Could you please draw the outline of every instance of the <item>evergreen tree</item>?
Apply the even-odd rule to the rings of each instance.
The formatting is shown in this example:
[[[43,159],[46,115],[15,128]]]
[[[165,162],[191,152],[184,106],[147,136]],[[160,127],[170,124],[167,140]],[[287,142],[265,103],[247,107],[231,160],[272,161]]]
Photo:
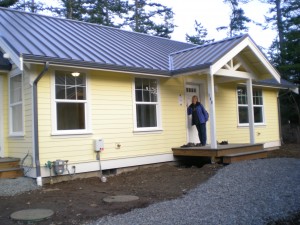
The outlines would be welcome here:
[[[230,22],[228,26],[222,26],[217,28],[217,30],[228,30],[228,36],[231,37],[242,34],[243,33],[248,31],[248,26],[247,28],[246,24],[252,21],[246,16],[245,17],[245,13],[243,9],[239,7],[239,2],[244,3],[248,2],[247,1],[231,0],[224,0],[224,3],[226,3],[230,5],[232,13],[231,12],[230,18]]]
[[[196,34],[194,35],[190,35],[186,34],[186,40],[187,42],[199,45],[201,45],[213,42],[215,40],[213,39],[207,40],[206,38],[208,34],[207,31],[207,29],[203,27],[201,23],[196,21],[195,19],[195,24],[194,26]]]
[[[47,9],[61,17],[63,17],[69,19],[80,20],[84,20],[84,17],[86,13],[85,7],[84,9],[83,5],[88,1],[86,0],[59,0],[60,6],[56,7],[51,7]]]
[[[43,11],[44,9],[44,4],[40,2],[36,2],[33,0],[23,0],[25,1],[20,0],[19,1],[15,1],[15,4],[10,7],[14,9],[30,12],[33,13],[37,13],[39,11]]]
[[[169,8],[161,4],[157,3],[151,3],[147,0],[134,0],[133,4],[129,4],[129,12],[131,15],[126,18],[124,25],[129,25],[132,30],[137,32],[149,34],[162,37],[170,38],[170,34],[174,31],[175,26],[173,22],[173,18],[174,14],[171,8]],[[162,23],[158,22],[160,18],[163,22]]]
[[[87,5],[85,3],[85,8],[87,13],[87,17],[84,20],[88,22],[102,24],[108,26],[120,27],[120,25],[115,23],[114,21],[115,17],[122,18],[124,14],[128,12],[128,2],[124,0],[90,0]]]
[[[13,5],[19,1],[17,0],[0,0],[0,7],[9,7]]]

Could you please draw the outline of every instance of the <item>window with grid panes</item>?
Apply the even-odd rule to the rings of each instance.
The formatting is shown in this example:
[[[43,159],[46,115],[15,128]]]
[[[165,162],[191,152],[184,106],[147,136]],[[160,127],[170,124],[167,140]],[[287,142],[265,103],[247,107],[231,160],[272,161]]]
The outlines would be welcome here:
[[[158,98],[158,83],[157,79],[137,78],[135,78],[135,94],[136,116],[136,124],[137,128],[154,128],[158,127],[158,105],[159,107]]]
[[[248,114],[248,106],[247,95],[247,91],[246,87],[239,87],[237,88],[238,102],[239,124],[247,124],[249,123]],[[253,104],[254,116],[254,120],[255,124],[260,124],[264,122],[263,113],[263,101],[262,90],[260,89],[253,89]]]

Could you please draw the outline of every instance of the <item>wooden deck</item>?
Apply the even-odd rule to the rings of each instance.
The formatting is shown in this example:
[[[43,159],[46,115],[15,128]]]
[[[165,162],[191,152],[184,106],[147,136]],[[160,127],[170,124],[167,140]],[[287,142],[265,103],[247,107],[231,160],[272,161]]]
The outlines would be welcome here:
[[[183,156],[200,157],[210,157],[212,162],[222,161],[224,163],[230,163],[243,160],[247,160],[261,158],[267,158],[267,150],[264,150],[263,144],[229,144],[227,145],[218,145],[216,149],[212,149],[209,145],[201,147],[178,147],[172,148],[173,155],[177,157]]]

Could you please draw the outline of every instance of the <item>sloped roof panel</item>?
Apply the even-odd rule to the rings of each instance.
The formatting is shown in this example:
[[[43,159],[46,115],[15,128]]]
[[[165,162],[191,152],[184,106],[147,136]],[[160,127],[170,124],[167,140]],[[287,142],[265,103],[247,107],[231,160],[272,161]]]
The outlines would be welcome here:
[[[248,35],[242,35],[244,36],[239,36],[232,38],[227,39],[209,44],[194,47],[170,54],[170,59],[172,62],[172,71],[180,70],[178,71],[187,70],[189,68],[197,68],[195,67],[201,68],[202,66],[206,68],[208,65],[212,65],[214,63],[224,55],[230,50],[232,49]]]
[[[22,55],[24,59],[28,58],[61,60],[70,63],[75,62],[79,62],[107,67],[115,67],[130,68],[136,72],[138,69],[150,71],[152,70],[156,73],[164,73],[169,72],[169,54],[178,51],[195,46],[195,45],[152,36],[99,25],[76,21],[17,11],[4,8],[0,8],[0,37],[14,47],[13,50],[17,55]]]

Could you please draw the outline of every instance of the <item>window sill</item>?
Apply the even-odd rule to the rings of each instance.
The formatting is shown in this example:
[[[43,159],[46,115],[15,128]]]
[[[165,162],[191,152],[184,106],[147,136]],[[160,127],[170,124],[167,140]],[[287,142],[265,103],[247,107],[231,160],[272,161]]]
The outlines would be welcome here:
[[[132,132],[135,134],[151,134],[162,133],[163,131],[163,129],[159,128],[155,128],[157,129],[136,129]]]
[[[9,138],[24,138],[25,136],[25,134],[9,134]]]
[[[75,136],[88,135],[92,135],[93,133],[89,131],[85,131],[87,132],[63,132],[65,133],[59,132],[53,132],[52,131],[51,136],[64,136],[62,137],[67,136],[69,137],[70,136]]]
[[[249,124],[240,124],[236,127],[241,128],[248,128],[249,126]],[[254,124],[254,127],[263,127],[267,125],[264,123],[260,124]]]

